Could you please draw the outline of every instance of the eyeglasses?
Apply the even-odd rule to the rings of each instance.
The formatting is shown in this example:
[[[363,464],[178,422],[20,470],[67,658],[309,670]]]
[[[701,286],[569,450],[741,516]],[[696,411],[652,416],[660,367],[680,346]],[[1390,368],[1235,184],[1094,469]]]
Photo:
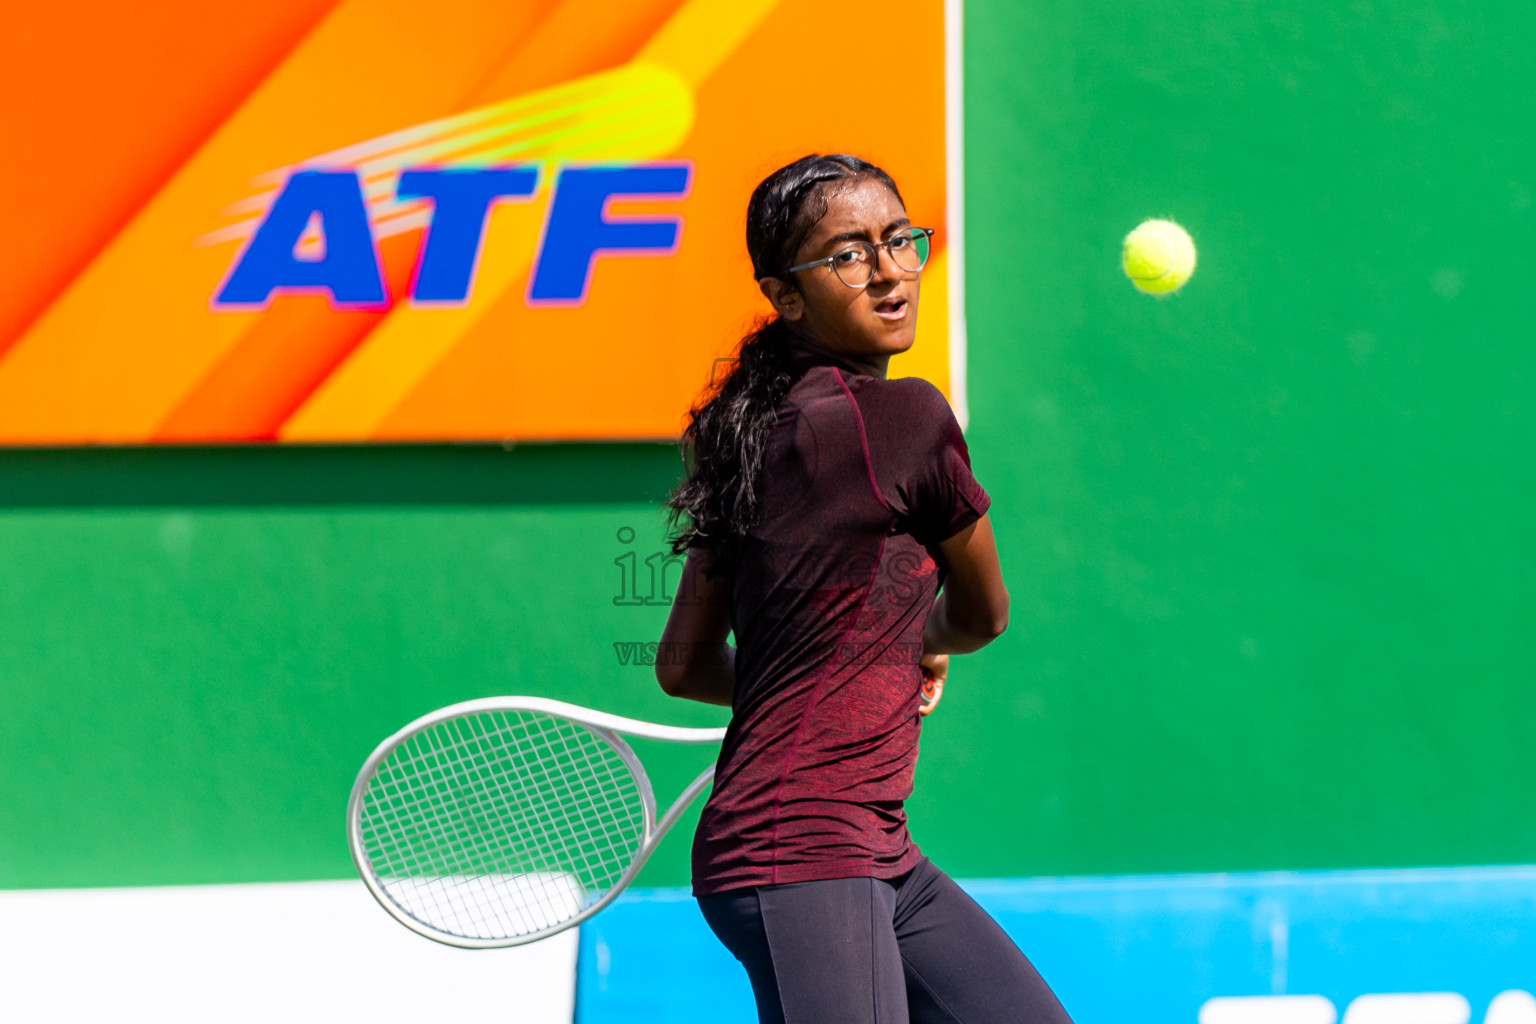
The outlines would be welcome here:
[[[842,283],[853,288],[862,288],[868,285],[878,264],[879,250],[885,248],[898,268],[908,271],[918,271],[926,264],[931,248],[931,237],[936,229],[913,227],[900,230],[881,243],[854,241],[841,248],[828,257],[789,268],[786,274],[825,265],[830,267]]]

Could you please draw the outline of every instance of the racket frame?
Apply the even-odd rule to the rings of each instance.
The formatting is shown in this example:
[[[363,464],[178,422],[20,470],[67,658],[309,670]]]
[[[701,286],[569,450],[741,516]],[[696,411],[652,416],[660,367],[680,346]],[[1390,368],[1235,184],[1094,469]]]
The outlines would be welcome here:
[[[397,921],[426,938],[454,947],[471,949],[506,948],[540,940],[580,924],[606,907],[635,879],[660,841],[696,797],[713,781],[715,766],[708,767],[688,785],[659,819],[653,788],[641,762],[622,735],[687,744],[719,743],[725,738],[726,728],[696,728],[660,725],[614,715],[547,698],[514,696],[476,699],[446,706],[415,719],[381,742],[362,765],[352,788],[347,807],[348,841],[354,864],[372,897]],[[405,741],[442,723],[473,714],[520,711],[541,713],[583,726],[610,745],[633,774],[641,799],[644,825],[640,846],[620,878],[598,899],[572,917],[552,927],[520,936],[486,939],[461,936],[439,930],[404,911],[384,890],[365,851],[361,829],[361,805],[378,766]]]

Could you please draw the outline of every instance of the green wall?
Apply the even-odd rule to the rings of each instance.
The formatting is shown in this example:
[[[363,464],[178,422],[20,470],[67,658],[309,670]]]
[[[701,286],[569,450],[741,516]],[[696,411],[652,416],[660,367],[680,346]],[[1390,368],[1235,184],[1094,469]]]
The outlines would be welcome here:
[[[989,493],[1013,603],[1011,630],[988,650],[957,660],[945,705],[927,724],[911,818],[920,845],[957,876],[1525,862],[1536,860],[1536,794],[1529,765],[1536,676],[1536,570],[1533,249],[1536,135],[1529,130],[1536,8],[1512,1],[1264,4],[1193,0],[1174,19],[1152,7],[971,1],[966,8],[967,176],[972,460]],[[0,452],[0,888],[347,877],[342,815],[353,771],[377,740],[411,717],[449,701],[509,691],[553,695],[655,720],[713,725],[722,712],[664,698],[646,668],[619,665],[613,642],[656,637],[666,607],[617,607],[619,556],[661,548],[660,503],[680,464],[667,445]],[[1181,220],[1200,245],[1201,265],[1185,292],[1161,302],[1136,293],[1117,271],[1119,237],[1150,215]],[[688,821],[642,876],[648,884],[685,883]],[[693,774],[698,751],[644,748],[665,793]]]

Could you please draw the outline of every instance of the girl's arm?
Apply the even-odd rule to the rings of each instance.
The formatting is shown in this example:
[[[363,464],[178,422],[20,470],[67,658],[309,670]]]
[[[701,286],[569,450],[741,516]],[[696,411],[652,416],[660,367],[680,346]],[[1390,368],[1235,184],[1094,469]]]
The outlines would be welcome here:
[[[660,687],[669,695],[727,707],[731,707],[735,688],[734,649],[726,641],[730,633],[730,580],[725,575],[707,581],[703,572],[713,556],[705,549],[689,549],[669,617],[658,646],[655,670]]]
[[[944,584],[925,625],[923,646],[925,655],[972,652],[988,644],[1007,629],[1009,601],[1002,576],[988,513],[954,536],[938,544],[948,570]]]

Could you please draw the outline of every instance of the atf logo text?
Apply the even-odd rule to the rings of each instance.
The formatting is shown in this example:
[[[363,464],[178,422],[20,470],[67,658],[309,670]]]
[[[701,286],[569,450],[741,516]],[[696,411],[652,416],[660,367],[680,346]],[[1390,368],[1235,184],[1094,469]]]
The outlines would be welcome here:
[[[292,172],[228,272],[210,304],[214,310],[241,311],[265,308],[279,292],[328,292],[333,306],[340,309],[378,309],[390,303],[360,175],[352,168],[310,168]],[[554,180],[548,210],[529,274],[526,301],[531,305],[581,305],[585,300],[595,261],[601,256],[665,256],[676,251],[681,236],[682,216],[614,217],[607,212],[610,200],[683,200],[692,183],[691,161],[561,167]],[[529,201],[540,189],[538,164],[476,167],[417,167],[401,170],[395,199],[430,202],[431,216],[406,301],[417,306],[460,306],[469,300],[491,206],[498,202]],[[300,241],[317,220],[324,240],[318,252],[300,252]]]

